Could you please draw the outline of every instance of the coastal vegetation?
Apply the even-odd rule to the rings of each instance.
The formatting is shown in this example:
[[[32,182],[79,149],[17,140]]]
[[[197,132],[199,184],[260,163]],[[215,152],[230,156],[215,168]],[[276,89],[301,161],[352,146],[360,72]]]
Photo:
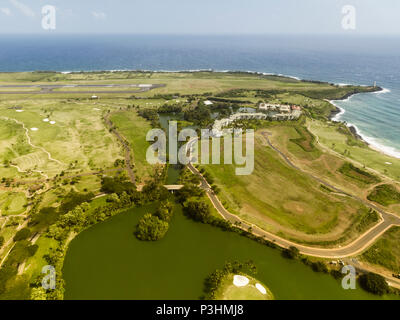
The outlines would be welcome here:
[[[362,204],[310,178],[310,172],[358,195],[364,194],[366,184],[370,189],[384,176],[400,178],[400,164],[392,159],[369,149],[342,125],[330,123],[328,119],[334,107],[325,99],[344,98],[354,93],[374,91],[378,88],[350,86],[340,87],[326,83],[301,81],[284,77],[245,73],[184,72],[180,73],[136,72],[81,72],[66,74],[47,72],[0,74],[0,83],[5,84],[120,84],[163,83],[167,86],[135,93],[113,88],[114,93],[100,92],[95,100],[87,93],[76,93],[77,88],[54,89],[54,93],[0,95],[0,227],[0,298],[63,299],[65,286],[63,274],[64,258],[73,238],[98,223],[114,219],[125,211],[140,213],[129,223],[130,242],[137,244],[131,228],[137,226],[135,234],[141,240],[155,241],[168,234],[158,245],[162,246],[178,236],[171,234],[175,223],[184,225],[194,232],[203,228],[211,233],[217,232],[215,243],[228,237],[244,248],[263,245],[252,253],[263,258],[262,252],[276,245],[224,220],[210,203],[197,176],[182,168],[178,183],[185,186],[173,196],[163,187],[169,171],[168,166],[150,165],[146,159],[147,142],[146,135],[151,128],[160,127],[160,120],[171,119],[179,121],[179,129],[190,126],[196,129],[210,127],[215,119],[225,117],[243,108],[256,109],[259,102],[294,104],[302,107],[304,115],[300,120],[291,122],[245,121],[237,125],[257,129],[255,171],[251,176],[239,177],[234,174],[235,165],[203,166],[198,167],[226,208],[243,219],[277,235],[302,243],[327,247],[349,242],[373,226],[379,219],[379,215]],[[41,289],[41,267],[48,264],[55,266],[58,276],[56,292]],[[290,167],[279,154],[268,145],[264,137],[265,132],[271,133],[271,142],[305,172]],[[304,258],[293,247],[284,253],[296,260]],[[310,266],[317,271],[327,272],[319,261],[311,261]],[[178,237],[188,239],[193,235],[180,229]],[[210,268],[196,268],[203,278]],[[387,193],[381,192],[375,199],[387,199]],[[222,263],[216,257],[214,268]],[[131,151],[127,156],[125,141]],[[164,254],[169,254],[173,247],[168,247]],[[202,250],[187,247],[195,253]],[[265,275],[262,283],[270,283]],[[205,104],[205,100],[212,101],[213,105]],[[141,241],[150,248],[148,241]]]
[[[374,188],[370,194],[368,195],[368,199],[372,201],[376,202],[384,206],[388,206],[394,204],[400,204],[400,193],[398,189],[394,186],[389,184],[383,184]]]
[[[390,290],[385,278],[377,274],[371,273],[367,273],[360,276],[359,281],[360,285],[367,291],[378,295],[383,295],[389,292]]]

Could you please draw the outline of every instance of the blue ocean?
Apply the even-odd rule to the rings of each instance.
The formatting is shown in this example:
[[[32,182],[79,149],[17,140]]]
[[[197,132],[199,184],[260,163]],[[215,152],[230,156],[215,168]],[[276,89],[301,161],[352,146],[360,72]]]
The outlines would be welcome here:
[[[375,82],[386,90],[378,93],[354,95],[347,100],[333,102],[343,110],[338,119],[354,125],[362,136],[372,145],[393,156],[400,157],[400,37],[324,36],[214,36],[108,35],[1,35],[0,40],[0,71],[27,71],[42,70],[65,71],[114,70],[163,70],[167,71],[212,69],[218,71],[230,70],[241,71],[253,71],[287,75],[304,79],[319,80],[342,84],[371,85]]]

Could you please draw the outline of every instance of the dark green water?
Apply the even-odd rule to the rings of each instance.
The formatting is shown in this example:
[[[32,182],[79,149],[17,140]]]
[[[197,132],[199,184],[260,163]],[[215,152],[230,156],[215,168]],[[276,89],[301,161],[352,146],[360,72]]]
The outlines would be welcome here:
[[[65,259],[63,274],[66,284],[65,299],[197,299],[202,295],[203,281],[215,268],[221,268],[227,260],[243,260],[252,259],[258,267],[257,278],[269,287],[277,299],[372,299],[377,298],[361,290],[343,290],[339,282],[328,275],[316,273],[299,262],[288,260],[280,256],[280,252],[233,233],[227,233],[211,226],[191,221],[182,215],[179,207],[176,211],[170,229],[164,239],[153,243],[137,241],[132,232],[143,213],[154,211],[154,206],[130,210],[114,217],[107,221],[96,225],[77,236],[71,243]]]

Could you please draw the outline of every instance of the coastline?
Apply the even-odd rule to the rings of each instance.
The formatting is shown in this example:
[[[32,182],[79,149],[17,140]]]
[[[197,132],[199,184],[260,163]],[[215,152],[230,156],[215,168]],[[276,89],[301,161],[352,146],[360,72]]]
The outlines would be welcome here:
[[[315,82],[329,84],[342,87],[345,86],[365,86],[367,85],[362,85],[343,83],[337,83],[326,81],[321,81],[301,78],[296,76],[288,75],[277,73],[264,72],[247,70],[229,70],[207,69],[192,69],[170,70],[130,69],[97,70],[67,70],[63,71],[55,70],[43,70],[27,71],[30,72],[48,72],[64,74],[85,73],[99,73],[104,72],[112,73],[135,72],[170,73],[195,73],[200,72],[244,74],[279,77],[301,82]],[[340,107],[334,102],[339,101],[347,101],[355,95],[364,93],[377,94],[382,94],[392,92],[388,89],[377,86],[375,91],[367,92],[360,92],[348,93],[339,99],[331,100],[325,100],[336,108],[331,112],[329,119],[330,121],[339,122],[344,122],[355,137],[361,141],[362,141],[372,149],[393,158],[400,159],[400,152],[394,148],[377,142],[374,138],[368,136],[360,131],[360,129],[354,124],[339,120],[346,110]],[[12,71],[8,72],[0,72],[1,73],[15,73]]]
[[[342,115],[345,114],[346,110],[335,103],[335,102],[340,101],[348,101],[354,96],[358,94],[362,94],[366,93],[373,94],[382,94],[386,93],[391,92],[388,88],[376,87],[380,89],[379,90],[371,92],[356,93],[352,94],[348,94],[341,99],[331,100],[327,100],[335,109],[331,113],[328,120],[335,122],[340,122],[345,123],[354,136],[355,137],[366,144],[371,149],[385,155],[396,159],[400,159],[400,152],[394,148],[380,143],[373,138],[361,132],[361,131],[355,124],[344,121],[341,120]]]

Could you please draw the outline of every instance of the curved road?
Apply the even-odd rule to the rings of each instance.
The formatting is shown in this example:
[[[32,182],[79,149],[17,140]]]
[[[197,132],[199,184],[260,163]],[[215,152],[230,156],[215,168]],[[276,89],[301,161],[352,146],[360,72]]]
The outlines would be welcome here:
[[[364,200],[349,194],[333,186],[319,178],[312,175],[295,166],[280,150],[273,146],[269,139],[268,134],[264,133],[263,135],[266,139],[270,147],[280,155],[289,166],[308,175],[320,183],[338,192],[346,195],[364,203],[367,206],[379,212],[382,218],[381,222],[373,227],[351,243],[342,247],[326,249],[301,245],[285,239],[268,232],[242,219],[226,210],[218,198],[211,189],[211,187],[206,180],[196,168],[190,163],[187,165],[191,172],[199,176],[201,180],[201,187],[206,191],[207,195],[216,209],[224,219],[241,228],[247,230],[251,227],[254,235],[264,238],[284,248],[294,246],[298,248],[302,254],[324,258],[343,258],[356,255],[363,251],[374,242],[380,236],[391,227],[396,225],[400,225],[400,218],[394,215],[387,213],[374,205]],[[189,149],[197,140],[196,137],[187,144]]]

